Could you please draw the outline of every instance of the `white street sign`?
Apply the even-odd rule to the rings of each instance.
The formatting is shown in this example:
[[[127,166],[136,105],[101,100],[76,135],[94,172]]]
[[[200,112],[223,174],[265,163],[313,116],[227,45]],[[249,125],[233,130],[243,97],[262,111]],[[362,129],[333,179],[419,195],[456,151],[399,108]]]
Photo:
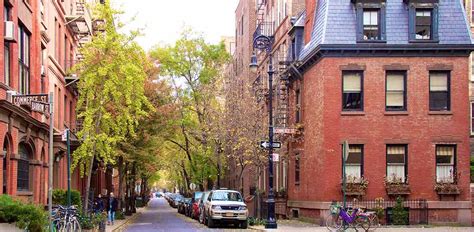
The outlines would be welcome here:
[[[270,143],[267,141],[260,141],[260,147],[266,149],[268,149],[270,147]],[[273,144],[272,142],[274,150],[276,148],[281,148],[281,143],[279,142],[275,142],[274,140]]]
[[[62,141],[67,141],[67,134],[69,129],[65,129],[63,132],[62,137]]]
[[[273,129],[275,134],[294,134],[296,133],[296,129],[294,128],[275,128]]]
[[[279,162],[279,154],[275,153],[272,154],[273,159],[272,157],[273,161],[274,162]]]

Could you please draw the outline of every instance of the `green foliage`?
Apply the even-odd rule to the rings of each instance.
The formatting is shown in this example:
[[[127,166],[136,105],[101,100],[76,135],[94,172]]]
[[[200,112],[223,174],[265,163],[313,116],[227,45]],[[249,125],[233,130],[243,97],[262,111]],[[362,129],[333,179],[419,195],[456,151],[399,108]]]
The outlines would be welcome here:
[[[54,189],[53,192],[53,204],[57,204],[65,206],[67,205],[67,190],[59,189]],[[76,207],[80,209],[82,207],[82,203],[81,196],[80,192],[76,190],[71,190],[71,205],[75,205]]]
[[[78,218],[79,218],[79,222],[83,230],[88,230],[93,229],[96,227],[98,227],[101,222],[105,223],[107,217],[105,212],[103,213],[95,214],[95,213],[90,215],[84,214],[81,212],[80,211]]]
[[[73,168],[79,164],[83,175],[86,167],[90,167],[91,161],[95,158],[101,161],[106,165],[115,163],[117,156],[116,148],[118,144],[127,138],[134,137],[138,123],[138,119],[147,115],[147,111],[153,111],[153,107],[144,94],[144,87],[147,76],[145,72],[146,67],[151,65],[144,51],[134,40],[138,33],[134,32],[128,34],[120,33],[120,25],[113,24],[119,12],[113,10],[107,1],[105,5],[99,4],[94,13],[96,18],[105,19],[104,33],[99,33],[92,38],[92,42],[86,44],[82,51],[84,58],[75,68],[81,77],[78,86],[80,94],[77,108],[79,112],[78,119],[83,121],[83,127],[78,133],[78,137],[83,138],[81,145],[73,154],[74,159]]]
[[[160,64],[160,76],[172,84],[175,97],[174,101],[176,105],[176,117],[171,120],[173,132],[166,137],[164,143],[160,148],[160,159],[164,169],[169,171],[170,176],[180,188],[187,190],[191,182],[200,185],[215,181],[222,160],[219,155],[223,154],[222,144],[225,133],[223,129],[223,109],[222,98],[223,76],[223,68],[230,58],[225,49],[224,43],[214,44],[207,43],[203,37],[189,30],[185,30],[176,44],[156,47],[150,52],[150,56]]]
[[[116,211],[115,215],[115,219],[118,220],[124,220],[125,218],[125,217],[122,211]]]
[[[265,225],[265,219],[262,219],[251,217],[248,218],[248,223],[250,226],[254,226]]]
[[[13,200],[10,196],[6,195],[0,195],[0,222],[15,223],[18,228],[25,229],[32,232],[41,232],[48,223],[47,219],[47,215],[45,211],[34,205],[30,204],[24,204],[18,201]]]
[[[403,198],[399,196],[396,200],[396,203],[392,211],[392,220],[394,225],[407,225],[409,222],[409,213],[404,207],[403,202]]]

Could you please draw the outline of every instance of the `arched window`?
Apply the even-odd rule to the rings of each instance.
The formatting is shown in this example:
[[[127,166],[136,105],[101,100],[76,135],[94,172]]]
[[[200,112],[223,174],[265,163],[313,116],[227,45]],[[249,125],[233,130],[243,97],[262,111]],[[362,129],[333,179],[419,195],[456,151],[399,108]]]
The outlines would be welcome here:
[[[30,161],[31,153],[30,151],[24,143],[20,143],[19,146],[19,158],[18,162],[17,183],[17,187],[18,191],[29,191],[30,189]]]

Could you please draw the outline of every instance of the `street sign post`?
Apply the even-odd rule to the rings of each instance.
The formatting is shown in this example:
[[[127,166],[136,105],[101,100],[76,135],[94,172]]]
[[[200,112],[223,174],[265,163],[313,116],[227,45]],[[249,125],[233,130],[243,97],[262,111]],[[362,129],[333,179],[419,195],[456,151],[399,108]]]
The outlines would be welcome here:
[[[260,147],[265,149],[269,149],[270,147],[270,143],[267,141],[260,141]],[[273,145],[272,147],[273,149],[277,149],[281,148],[281,142],[275,142],[275,141],[271,144]]]

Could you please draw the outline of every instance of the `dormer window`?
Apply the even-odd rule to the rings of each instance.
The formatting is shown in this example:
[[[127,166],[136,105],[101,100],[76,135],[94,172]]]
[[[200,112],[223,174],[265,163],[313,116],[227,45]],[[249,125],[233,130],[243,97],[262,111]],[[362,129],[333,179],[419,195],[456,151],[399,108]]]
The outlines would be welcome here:
[[[356,9],[357,27],[357,41],[361,43],[381,42],[385,42],[386,38],[385,33],[385,2],[383,1],[378,2],[372,1],[354,1]]]
[[[378,9],[364,9],[363,12],[363,40],[380,40],[380,27],[379,20],[380,10]]]
[[[416,12],[415,25],[416,23],[415,30],[415,39],[420,40],[431,40],[432,38],[432,10],[430,9],[417,9]]]
[[[405,1],[408,5],[409,13],[409,40],[414,43],[419,42],[438,42],[438,4],[439,4],[437,0],[427,0],[422,3],[407,0]]]

